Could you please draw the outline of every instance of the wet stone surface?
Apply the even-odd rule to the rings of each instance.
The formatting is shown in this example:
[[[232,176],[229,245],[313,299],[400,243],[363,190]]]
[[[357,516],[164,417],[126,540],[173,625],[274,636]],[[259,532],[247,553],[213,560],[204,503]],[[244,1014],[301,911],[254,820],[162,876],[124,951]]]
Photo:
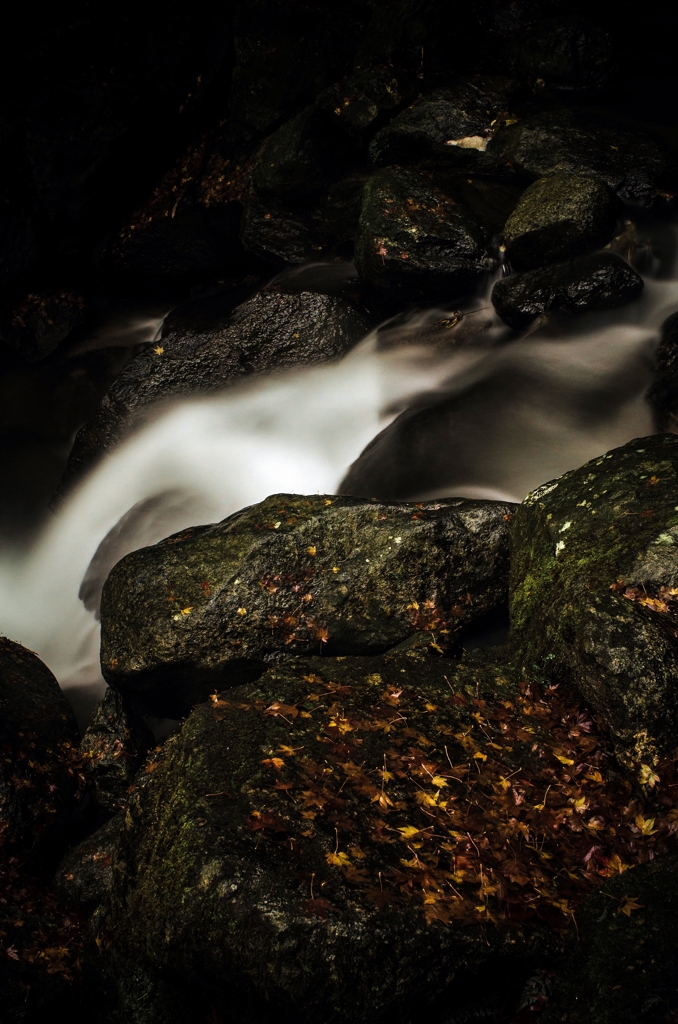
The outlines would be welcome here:
[[[492,291],[492,302],[498,314],[507,325],[517,331],[526,330],[538,316],[551,311],[570,315],[590,311],[617,308],[639,297],[643,289],[643,279],[620,257],[612,253],[599,253],[520,274],[514,274],[502,279],[495,284]]]

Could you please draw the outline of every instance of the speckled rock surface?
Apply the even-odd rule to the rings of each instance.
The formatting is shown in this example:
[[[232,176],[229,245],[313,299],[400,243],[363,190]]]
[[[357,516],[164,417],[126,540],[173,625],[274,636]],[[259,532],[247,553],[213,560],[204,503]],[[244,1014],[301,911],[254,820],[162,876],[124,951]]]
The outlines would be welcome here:
[[[109,688],[95,709],[81,742],[81,749],[88,757],[85,767],[85,773],[91,788],[91,795],[98,808],[109,814],[114,814],[125,806],[129,788],[148,751],[154,744],[154,737],[139,711],[117,691]]]
[[[113,447],[137,423],[152,404],[182,395],[214,391],[245,375],[287,367],[320,363],[340,358],[369,330],[366,320],[354,306],[342,298],[309,292],[286,294],[275,290],[257,293],[226,316],[200,323],[191,331],[184,322],[173,331],[170,324],[157,345],[148,348],[128,363],[102,401],[96,414],[77,434],[60,489],[62,493],[106,451]]]
[[[678,1008],[678,857],[674,854],[626,872],[606,885],[601,893],[591,896],[577,912],[577,929],[571,928],[568,936],[570,953],[558,967],[548,1004],[540,1020],[546,1024],[635,1024],[639,1021],[672,1021]]]
[[[644,284],[643,280],[625,260],[610,251],[580,257],[573,260],[526,272],[511,275],[498,281],[493,288],[491,300],[498,314],[507,325],[518,331],[527,329],[536,317],[550,311],[572,315],[589,311],[615,308],[633,301],[641,294]]]
[[[674,750],[678,726],[678,508],[678,439],[670,434],[635,440],[534,491],[517,510],[512,529],[511,596],[511,635],[519,664],[530,677],[553,681],[570,680],[593,710],[603,718],[614,738],[621,761],[641,774],[661,756]]]
[[[122,558],[110,574],[102,597],[102,667],[108,684],[143,698],[153,713],[173,717],[220,686],[233,685],[261,674],[266,658],[276,654],[365,654],[382,652],[422,629],[435,631],[443,648],[453,639],[452,631],[504,602],[506,593],[508,520],[514,506],[499,502],[452,499],[415,504],[383,504],[356,497],[275,495],[215,525],[194,528]]]
[[[673,158],[662,142],[650,133],[583,110],[563,109],[532,114],[497,131],[487,146],[487,152],[500,156],[521,174],[534,179],[559,171],[594,175],[603,181],[625,201],[645,200],[654,194],[663,175],[667,174],[673,163]]]
[[[60,863],[51,882],[51,888],[66,906],[90,912],[98,906],[109,891],[112,883],[112,861],[123,820],[122,814],[117,814],[95,832],[69,851]]]
[[[607,243],[614,232],[621,203],[616,195],[602,182],[591,177],[565,172],[557,172],[533,183],[525,192],[505,224],[504,235],[507,257],[515,268],[529,270],[546,264],[568,260],[581,255]]]
[[[511,685],[497,668],[445,668],[445,659],[403,655],[380,658],[317,659],[285,662],[255,684],[231,691],[196,708],[178,735],[168,740],[147,785],[129,803],[114,860],[111,893],[91,919],[88,964],[107,1021],[185,1023],[187,998],[192,997],[194,1015],[208,1010],[236,1021],[364,1022],[375,1019],[407,1020],[427,1007],[465,967],[481,965],[489,955],[505,954],[516,962],[548,941],[539,925],[529,934],[519,926],[468,926],[462,904],[473,915],[472,902],[461,902],[444,924],[418,887],[398,897],[398,880],[418,865],[407,830],[430,820],[418,807],[429,777],[416,784],[393,760],[403,742],[403,765],[438,762],[428,737],[442,727],[450,758],[470,758],[453,734],[458,730],[469,747],[475,695],[511,698]],[[528,734],[528,743],[518,742],[517,764],[535,737]],[[349,774],[338,796],[337,790],[346,770]],[[345,766],[333,768],[336,754]]]
[[[484,231],[472,214],[431,184],[428,178],[411,169],[395,167],[379,171],[365,186],[358,234],[355,247],[355,264],[362,279],[379,293],[402,302],[451,297],[469,290],[480,283],[487,270]]]

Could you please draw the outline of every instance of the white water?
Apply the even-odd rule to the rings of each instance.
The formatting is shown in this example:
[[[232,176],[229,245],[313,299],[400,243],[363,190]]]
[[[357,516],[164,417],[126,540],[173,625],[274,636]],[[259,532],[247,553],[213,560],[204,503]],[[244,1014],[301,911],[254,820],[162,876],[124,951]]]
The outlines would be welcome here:
[[[631,307],[608,314],[578,319],[575,333],[556,339],[537,332],[520,341],[496,347],[496,326],[478,343],[457,348],[411,344],[422,332],[420,321],[405,332],[409,343],[386,349],[373,332],[340,363],[254,380],[211,397],[180,402],[107,457],[82,484],[28,552],[4,555],[0,570],[0,632],[39,653],[75,702],[104,690],[98,664],[98,621],[78,597],[79,587],[100,544],[128,512],[138,506],[99,554],[104,570],[125,553],[187,526],[216,520],[279,491],[305,493],[334,492],[346,470],[367,443],[414,396],[431,390],[458,394],[478,427],[463,460],[450,445],[450,457],[437,494],[521,499],[531,488],[617,445],[652,432],[651,418],[642,398],[650,378],[649,361],[662,319],[678,308],[678,281],[649,281],[642,299]],[[506,396],[482,407],[482,382],[498,376],[507,380]]]

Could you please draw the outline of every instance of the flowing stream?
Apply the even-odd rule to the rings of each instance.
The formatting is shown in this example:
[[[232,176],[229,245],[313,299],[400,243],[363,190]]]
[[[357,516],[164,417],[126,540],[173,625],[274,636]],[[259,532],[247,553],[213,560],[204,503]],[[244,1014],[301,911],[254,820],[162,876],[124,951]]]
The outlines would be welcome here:
[[[424,425],[408,426],[408,413],[381,439],[359,475],[367,496],[402,500],[451,495],[521,500],[532,488],[632,438],[653,433],[652,418],[643,397],[652,377],[652,356],[662,321],[678,307],[678,271],[672,264],[647,280],[642,298],[633,305],[603,314],[589,314],[567,324],[543,327],[505,344],[506,331],[493,313],[487,296],[468,305],[468,314],[458,322],[451,310],[439,309],[403,317],[371,333],[340,362],[252,379],[215,395],[179,401],[101,461],[28,550],[5,550],[0,561],[0,632],[34,650],[54,672],[83,719],[104,688],[98,661],[98,596],[108,570],[125,553],[158,540],[186,526],[218,520],[275,492],[334,493],[363,448],[405,409],[429,408]]]

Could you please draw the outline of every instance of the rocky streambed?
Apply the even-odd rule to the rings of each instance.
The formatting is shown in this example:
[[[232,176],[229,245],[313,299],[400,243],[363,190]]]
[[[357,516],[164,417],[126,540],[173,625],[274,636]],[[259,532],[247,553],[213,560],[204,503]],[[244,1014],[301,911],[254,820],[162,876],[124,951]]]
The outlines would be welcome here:
[[[297,4],[262,0],[194,15],[170,4],[163,17],[75,10],[49,22],[51,36],[16,51],[31,74],[9,79],[0,128],[9,153],[0,192],[0,385],[8,536],[35,531],[49,501],[62,523],[93,478],[181,400],[341,361],[370,333],[374,361],[412,351],[437,372],[392,401],[389,422],[326,493],[274,493],[205,524],[178,485],[165,493],[157,482],[110,523],[99,509],[81,529],[87,572],[80,573],[78,614],[101,621],[102,697],[79,731],[68,695],[17,630],[0,644],[0,1022],[33,1024],[54,1016],[110,1024],[321,1022],[616,1024],[677,1019],[678,471],[674,223],[678,157],[668,13],[640,6],[491,3]],[[651,433],[598,455],[517,501],[458,496],[447,470],[465,409],[445,361],[460,353],[473,374],[483,355],[586,337],[602,346],[628,326],[642,334],[632,371],[577,384],[573,422],[644,422]],[[76,666],[85,658],[75,626],[52,612],[71,600],[46,573],[44,608]],[[497,361],[486,407],[516,380]],[[251,431],[271,413],[261,401]],[[147,475],[162,478],[164,453]]]

